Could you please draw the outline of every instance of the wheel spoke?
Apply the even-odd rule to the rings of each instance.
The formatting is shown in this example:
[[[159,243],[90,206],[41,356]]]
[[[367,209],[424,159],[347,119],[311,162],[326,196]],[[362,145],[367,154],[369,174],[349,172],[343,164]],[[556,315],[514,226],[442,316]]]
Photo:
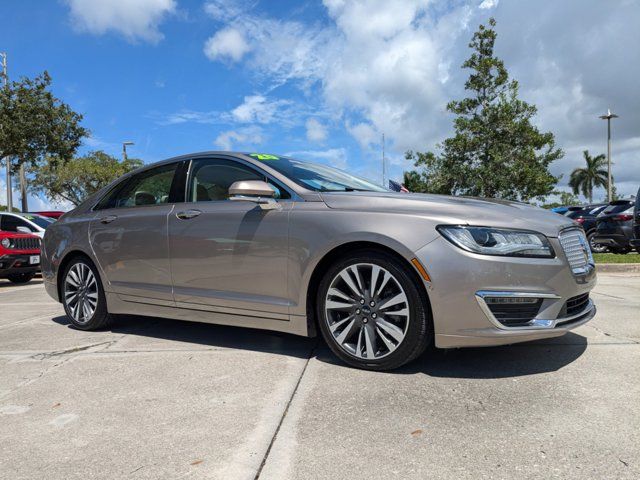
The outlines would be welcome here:
[[[407,308],[403,308],[403,309],[395,311],[388,311],[384,312],[385,317],[386,316],[393,315],[407,317],[409,316],[409,311]]]
[[[376,326],[376,331],[378,335],[383,341],[389,350],[389,351],[393,351],[396,347],[391,341],[383,332],[379,327],[380,326]]]
[[[378,318],[376,322],[378,327],[385,331],[394,338],[397,342],[401,342],[404,337],[403,331],[398,327],[392,323],[385,320],[386,319]]]
[[[364,290],[363,286],[357,266],[352,266],[351,265],[350,270],[355,278],[357,283],[358,288],[361,295],[361,297],[364,292]]]
[[[353,318],[336,339],[337,343],[338,342],[341,346],[349,336],[355,323],[355,318]]]
[[[346,283],[356,296],[361,297],[362,297],[362,292],[359,291],[357,286],[353,283],[353,281],[350,277],[349,273],[345,270],[343,270],[340,274],[340,276],[345,283]]]
[[[375,358],[376,346],[376,336],[372,329],[365,325],[364,329],[364,333],[366,349],[366,358],[370,359]]]
[[[353,315],[344,318],[344,319],[337,321],[331,325],[329,327],[332,333],[333,333],[343,325],[349,321],[353,319]]]
[[[373,298],[377,298],[381,293],[391,277],[391,274],[385,270],[382,282],[380,286],[377,291],[373,293]]]
[[[371,277],[370,290],[370,294],[372,298],[375,297],[376,290],[376,286],[378,279],[380,271],[381,270],[379,266],[375,265],[373,265],[371,269]]]
[[[352,303],[337,302],[337,301],[330,300],[326,302],[326,307],[327,309],[336,310],[347,310],[353,308],[354,304]]]
[[[336,288],[330,288],[328,294],[328,295],[337,297],[350,302],[353,302],[354,299],[350,297],[346,294]]]
[[[402,303],[406,303],[407,301],[406,295],[402,292],[389,299],[381,301],[377,308],[380,310],[385,310],[391,307]]]
[[[67,276],[66,282],[72,286],[76,288],[80,286],[80,281],[77,275],[73,270],[74,269],[70,270]]]
[[[363,357],[362,352],[362,338],[363,336],[364,326],[361,326],[358,335],[357,343],[355,352],[357,356],[361,358]]]

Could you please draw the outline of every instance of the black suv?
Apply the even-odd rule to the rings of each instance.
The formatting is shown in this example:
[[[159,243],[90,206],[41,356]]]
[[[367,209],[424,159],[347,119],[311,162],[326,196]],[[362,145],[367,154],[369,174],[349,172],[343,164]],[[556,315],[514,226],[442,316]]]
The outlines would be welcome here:
[[[595,253],[602,253],[608,250],[608,246],[604,245],[598,244],[593,241],[596,230],[596,217],[601,212],[609,205],[605,203],[603,204],[591,204],[579,206],[571,206],[565,214],[566,216],[582,226],[587,236],[591,250]]]
[[[629,240],[633,239],[633,221],[634,217],[633,213],[635,204],[635,200],[619,200],[611,202],[596,218],[596,230],[593,240],[595,243],[605,245],[614,253],[624,254],[630,252],[632,247]]]

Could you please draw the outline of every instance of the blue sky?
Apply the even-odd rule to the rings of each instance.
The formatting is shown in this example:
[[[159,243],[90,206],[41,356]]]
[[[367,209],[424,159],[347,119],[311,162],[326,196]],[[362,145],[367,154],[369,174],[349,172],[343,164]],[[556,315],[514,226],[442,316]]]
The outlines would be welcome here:
[[[632,1],[580,1],[554,2],[398,0],[394,3],[375,0],[276,1],[210,0],[68,0],[47,2],[24,0],[5,6],[0,51],[7,51],[10,77],[33,76],[47,69],[53,78],[53,92],[84,115],[84,124],[92,133],[82,150],[100,149],[119,156],[122,141],[131,139],[130,155],[148,162],[193,151],[226,149],[289,153],[342,167],[375,180],[381,181],[380,136],[386,134],[390,177],[398,179],[409,166],[402,158],[406,149],[431,149],[451,132],[451,117],[445,110],[446,101],[462,96],[466,73],[458,67],[468,55],[467,43],[478,24],[493,15],[498,21],[498,52],[513,76],[520,81],[522,96],[540,107],[539,128],[553,131],[568,155],[553,167],[555,173],[567,173],[582,162],[581,151],[587,147],[594,153],[604,152],[604,126],[596,117],[610,107],[622,116],[615,127],[615,159],[620,192],[630,194],[637,190],[640,143],[640,106],[637,94],[640,60],[639,43],[640,6]],[[38,208],[47,202],[32,199]]]

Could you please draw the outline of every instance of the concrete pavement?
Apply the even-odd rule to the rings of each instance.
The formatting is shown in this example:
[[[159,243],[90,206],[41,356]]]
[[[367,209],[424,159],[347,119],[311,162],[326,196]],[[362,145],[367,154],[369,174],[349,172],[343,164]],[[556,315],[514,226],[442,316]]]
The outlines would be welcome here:
[[[494,348],[430,352],[410,366],[393,373],[364,372],[340,365],[321,342],[277,333],[157,319],[124,317],[108,332],[82,332],[69,328],[61,307],[49,299],[39,283],[18,287],[0,280],[0,478],[23,479],[149,478],[277,479],[480,478],[639,478],[640,470],[640,274],[602,274],[593,296],[600,310],[595,320],[566,336],[548,341]]]

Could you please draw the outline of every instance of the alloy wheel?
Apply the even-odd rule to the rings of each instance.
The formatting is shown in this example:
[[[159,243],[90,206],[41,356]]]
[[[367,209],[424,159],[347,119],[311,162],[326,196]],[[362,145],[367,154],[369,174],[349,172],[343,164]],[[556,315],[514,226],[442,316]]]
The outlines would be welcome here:
[[[405,338],[410,320],[410,312],[407,295],[398,280],[387,270],[379,265],[367,263],[358,263],[345,268],[332,279],[325,298],[325,319],[332,337],[342,350],[360,359],[378,359],[389,355],[399,347]]]
[[[84,263],[80,262],[72,266],[67,273],[64,286],[64,299],[73,320],[80,324],[84,324],[90,321],[96,310],[98,303],[98,285],[94,274],[90,267]]]

